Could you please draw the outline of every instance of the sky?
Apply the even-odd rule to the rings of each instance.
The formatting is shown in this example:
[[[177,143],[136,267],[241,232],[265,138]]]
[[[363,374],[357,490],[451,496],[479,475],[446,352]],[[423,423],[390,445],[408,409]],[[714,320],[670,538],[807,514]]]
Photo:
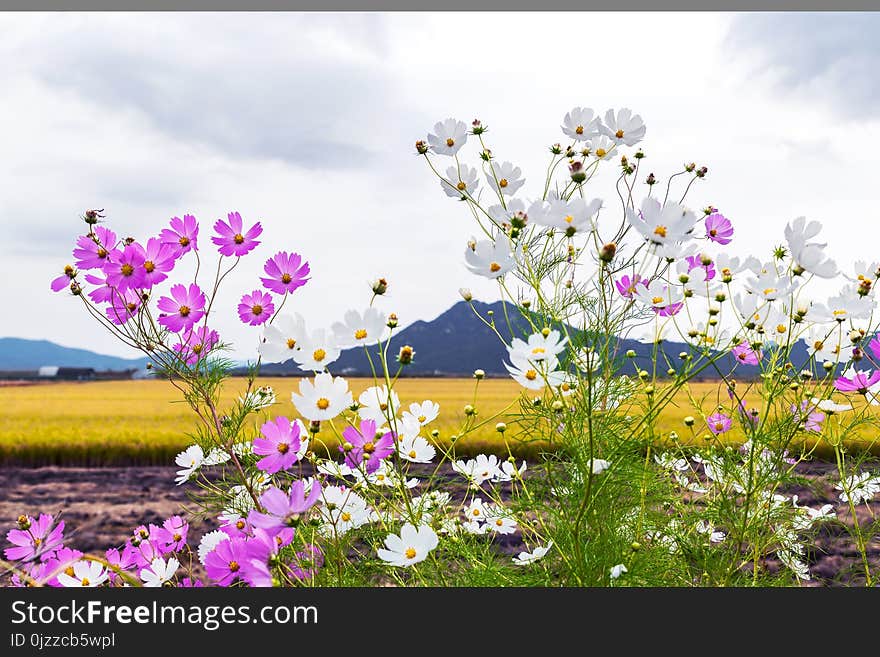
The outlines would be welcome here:
[[[85,231],[80,216],[87,208],[104,208],[110,227],[143,240],[158,233],[172,217],[192,212],[201,222],[201,249],[208,254],[211,225],[232,210],[264,225],[263,244],[229,276],[216,325],[244,359],[254,354],[260,331],[240,325],[234,310],[242,293],[256,289],[264,260],[280,250],[300,252],[311,264],[312,280],[292,296],[286,308],[303,314],[312,326],[328,326],[347,310],[369,304],[369,281],[383,275],[391,284],[382,310],[398,313],[402,325],[434,318],[460,299],[457,289],[468,286],[480,300],[498,299],[496,285],[472,276],[463,265],[463,250],[476,228],[464,205],[446,197],[412,146],[441,119],[483,120],[494,155],[524,168],[526,197],[536,195],[551,144],[564,139],[559,126],[565,113],[575,106],[633,108],[647,123],[644,169],[664,178],[692,160],[710,171],[688,198],[692,207],[717,206],[736,224],[733,254],[767,256],[789,221],[801,215],[824,222],[829,253],[846,269],[855,259],[878,259],[880,188],[874,168],[880,148],[879,14],[561,13],[472,13],[383,14],[5,13],[0,16],[3,152],[0,162],[0,215],[5,232],[0,243],[0,335],[40,339],[122,356],[137,355],[100,328],[67,293],[52,294],[48,284],[70,261],[74,239]]]

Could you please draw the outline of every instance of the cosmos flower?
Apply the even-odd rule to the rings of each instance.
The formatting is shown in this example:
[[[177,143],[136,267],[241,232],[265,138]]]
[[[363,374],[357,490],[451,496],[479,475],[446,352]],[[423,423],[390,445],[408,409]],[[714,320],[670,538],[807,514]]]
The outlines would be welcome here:
[[[286,528],[295,528],[300,522],[303,516],[320,498],[322,489],[320,483],[313,480],[306,496],[304,480],[296,480],[291,486],[289,495],[274,486],[269,487],[259,498],[260,505],[265,509],[265,513],[253,510],[248,514],[248,520],[253,526],[261,528],[274,535]]]
[[[371,419],[361,420],[359,428],[352,426],[347,427],[341,434],[347,443],[344,450],[345,456],[345,462],[349,467],[357,469],[364,467],[367,474],[371,474],[378,470],[381,461],[390,455],[395,451],[395,443],[396,433],[379,431],[377,422]]]
[[[822,424],[825,418],[824,414],[816,410],[816,406],[807,400],[803,400],[799,405],[792,404],[790,408],[793,418],[802,426],[805,431],[818,433],[822,431]]]
[[[623,564],[617,564],[610,569],[610,579],[618,579],[622,575],[628,572],[627,567]]]
[[[213,548],[205,557],[204,563],[208,576],[219,586],[228,586],[241,577],[243,567],[249,558],[246,541],[242,539],[231,539],[227,537]]]
[[[41,514],[36,519],[29,516],[20,516],[18,524],[20,528],[11,530],[6,534],[6,538],[14,547],[6,548],[4,552],[6,559],[12,561],[31,561],[39,557],[42,560],[46,560],[53,552],[62,547],[64,526],[64,520],[54,525],[54,516],[47,514]]]
[[[532,363],[547,360],[552,360],[565,350],[565,346],[568,341],[568,337],[563,337],[558,330],[545,330],[547,335],[542,332],[537,332],[528,336],[527,341],[515,337],[507,348],[511,360],[522,360]]]
[[[623,276],[614,283],[619,293],[622,296],[628,299],[632,299],[638,285],[642,285],[647,286],[648,281],[637,274],[631,278],[628,274]]]
[[[143,266],[144,273],[142,287],[149,288],[166,280],[169,272],[173,270],[179,251],[172,245],[164,243],[158,238],[150,238],[145,249],[138,244],[132,244],[143,252]]]
[[[240,318],[243,323],[254,326],[263,324],[269,320],[275,308],[271,295],[255,289],[251,294],[247,294],[243,295],[237,309]]]
[[[671,316],[677,314],[683,306],[683,296],[677,288],[669,286],[662,279],[655,279],[644,285],[639,285],[634,293],[634,298],[653,309],[660,316]]]
[[[647,241],[657,245],[668,245],[681,243],[691,239],[694,227],[697,220],[693,212],[676,203],[669,202],[662,206],[658,200],[648,197],[643,200],[640,211],[636,212],[631,208],[627,208],[627,218],[629,222]]]
[[[549,552],[553,545],[553,541],[549,541],[546,546],[537,546],[532,552],[522,551],[515,557],[513,559],[513,564],[521,566],[528,565],[537,561],[544,557]]]
[[[646,127],[643,121],[639,115],[634,115],[629,108],[622,108],[615,113],[613,109],[609,109],[605,114],[604,123],[598,127],[601,132],[616,143],[628,146],[633,146],[644,138]]]
[[[334,418],[347,408],[352,405],[353,399],[346,380],[341,377],[333,377],[330,373],[325,372],[314,375],[314,383],[308,379],[300,379],[299,394],[292,392],[292,402],[302,416],[306,419],[312,421],[330,420]]]
[[[707,421],[708,429],[716,436],[726,432],[730,430],[732,426],[732,422],[731,418],[724,414],[720,413],[716,413],[707,417]]]
[[[409,567],[426,559],[429,553],[439,545],[439,540],[436,534],[430,526],[424,525],[417,528],[409,522],[402,527],[399,535],[389,534],[385,540],[385,549],[377,549],[377,556],[390,565],[400,567]]]
[[[728,219],[718,212],[714,212],[704,218],[704,224],[706,231],[706,236],[708,240],[723,245],[731,244],[734,231],[732,224]]]
[[[564,384],[567,380],[567,373],[557,369],[559,362],[555,355],[536,361],[530,361],[520,356],[511,356],[511,363],[504,363],[505,367],[515,381],[525,388],[533,390],[539,390],[548,385],[555,388]]]
[[[439,414],[440,408],[439,404],[428,400],[418,403],[412,403],[407,410],[403,411],[402,415],[402,419],[406,422],[408,418],[414,419],[419,426],[425,426],[437,418]]]
[[[428,463],[432,461],[436,454],[436,449],[425,439],[418,435],[413,437],[402,437],[397,444],[397,451],[400,458],[413,463]]]
[[[171,297],[164,296],[159,299],[157,305],[161,313],[157,322],[176,334],[190,329],[205,316],[206,296],[194,282],[187,287],[181,284],[175,284],[170,289]]]
[[[506,161],[496,165],[496,164],[490,161],[491,171],[485,175],[490,187],[500,195],[507,196],[512,196],[522,187],[525,182],[521,169]]]
[[[191,328],[180,334],[180,341],[173,346],[173,348],[187,365],[192,366],[196,364],[199,360],[206,358],[209,353],[219,342],[219,334],[215,331],[206,326],[200,326],[196,328]]]
[[[756,351],[752,347],[747,341],[742,341],[732,349],[732,353],[737,362],[747,365],[758,365],[761,358],[761,354],[760,350]]]
[[[266,289],[281,295],[291,293],[309,281],[310,266],[308,262],[304,262],[299,254],[282,251],[266,261],[263,269],[269,278],[260,278]]]
[[[183,219],[175,216],[170,221],[170,228],[163,229],[159,234],[159,238],[162,243],[170,245],[176,249],[176,253],[178,258],[190,251],[197,251],[198,247],[197,243],[199,226],[194,216],[190,214],[185,214]]]
[[[293,357],[300,370],[319,372],[324,371],[327,367],[338,359],[341,353],[330,333],[322,329],[318,329],[313,332],[304,336],[299,344],[300,348],[295,350]]]
[[[142,299],[139,293],[132,289],[125,290],[124,292],[120,292],[112,288],[108,288],[110,297],[108,306],[105,309],[105,314],[112,323],[118,325],[123,325],[137,315],[142,303]]]
[[[468,196],[475,197],[479,184],[478,180],[479,172],[475,167],[471,167],[462,163],[459,167],[451,166],[447,168],[446,175],[446,179],[440,181],[441,186],[445,194],[450,197],[458,199],[466,200]]]
[[[77,247],[73,252],[76,267],[82,270],[103,269],[111,252],[116,249],[117,237],[115,232],[103,226],[96,226],[92,234],[78,237],[76,243]]]
[[[835,380],[834,387],[841,392],[858,392],[859,394],[866,395],[873,389],[880,380],[880,369],[873,372],[870,370],[860,370],[856,371],[852,366],[846,372]]]
[[[464,122],[449,118],[441,122],[436,123],[434,127],[434,133],[430,133],[426,138],[433,152],[439,155],[444,155],[451,156],[455,155],[466,142],[468,137],[468,131],[467,126]]]
[[[841,491],[839,497],[842,501],[857,504],[864,502],[870,502],[880,491],[880,476],[876,476],[871,473],[866,471],[851,476],[835,485],[836,489]]]
[[[291,422],[288,418],[280,416],[263,424],[260,430],[262,437],[253,439],[253,454],[264,457],[255,465],[260,469],[270,474],[289,469],[298,459],[298,454],[300,447],[300,426],[298,422]]]
[[[360,418],[374,421],[377,426],[381,426],[397,414],[400,404],[399,398],[396,392],[383,384],[382,386],[372,386],[363,391],[358,398],[359,407],[358,414]]]
[[[228,213],[228,223],[218,219],[213,228],[218,235],[212,238],[212,242],[218,246],[219,253],[224,256],[235,256],[240,257],[246,255],[261,243],[255,239],[261,234],[263,230],[259,222],[244,232],[242,218],[239,212]]]
[[[596,198],[589,202],[582,198],[576,197],[567,201],[562,199],[550,201],[543,212],[538,213],[534,219],[534,223],[559,230],[569,237],[573,237],[577,234],[592,232],[597,229],[596,217],[602,208],[602,203],[601,199]]]
[[[264,324],[263,339],[258,348],[259,353],[264,361],[268,363],[282,363],[291,359],[299,348],[307,333],[303,317],[298,313],[293,315],[285,314],[277,316],[272,324]]]
[[[191,445],[185,450],[179,453],[175,458],[175,463],[183,469],[177,471],[176,485],[180,485],[188,481],[191,477],[202,465],[205,459],[204,453],[202,449],[199,445]]]
[[[387,320],[386,315],[377,309],[369,307],[362,314],[355,310],[349,310],[345,314],[342,322],[335,322],[331,326],[337,346],[341,348],[372,345],[386,338],[388,333]]]
[[[805,217],[799,217],[785,226],[785,237],[788,244],[792,259],[798,267],[821,278],[834,278],[838,273],[837,266],[831,258],[825,256],[824,251],[827,244],[807,241],[817,236],[823,226],[817,221],[811,221],[807,223]]]
[[[145,250],[136,242],[126,246],[121,250],[115,250],[108,255],[103,268],[107,284],[121,292],[130,289],[140,288],[144,286],[146,272],[144,268],[145,258]]]
[[[516,263],[515,255],[506,238],[502,236],[497,241],[483,240],[472,240],[468,245],[465,251],[465,262],[468,269],[473,273],[491,279],[496,279],[515,269]]]
[[[73,575],[69,574],[65,571],[58,574],[57,578],[60,585],[64,587],[82,587],[91,588],[100,586],[109,579],[106,569],[100,562],[88,560],[81,560],[72,565]]]
[[[470,482],[473,487],[477,487],[486,481],[496,478],[501,473],[497,456],[491,455],[479,454],[475,459],[463,460],[457,460],[452,463],[452,469],[462,475]]]
[[[149,567],[145,568],[140,571],[140,577],[143,582],[144,587],[161,587],[170,582],[176,573],[180,565],[179,561],[175,558],[170,558],[166,561],[164,558],[158,557],[151,562]]]
[[[577,141],[586,141],[598,135],[600,130],[601,118],[590,108],[576,107],[566,114],[561,125],[562,132],[567,136]]]

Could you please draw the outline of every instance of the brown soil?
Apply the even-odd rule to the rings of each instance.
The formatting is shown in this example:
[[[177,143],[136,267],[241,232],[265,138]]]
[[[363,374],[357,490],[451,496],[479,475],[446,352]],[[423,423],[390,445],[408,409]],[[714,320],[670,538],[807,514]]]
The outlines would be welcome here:
[[[1,537],[20,514],[59,513],[66,522],[66,544],[87,552],[100,552],[123,543],[133,528],[141,524],[160,523],[169,516],[179,513],[188,502],[186,488],[174,485],[175,467],[107,467],[103,468],[47,467],[36,468],[0,467],[0,533]],[[825,503],[833,503],[838,509],[839,523],[826,523],[821,530],[814,553],[810,557],[810,569],[814,579],[810,584],[830,586],[864,585],[864,574],[858,553],[845,525],[853,526],[847,507],[840,505],[832,485],[836,481],[833,465],[821,462],[798,464],[798,469],[813,485],[790,490],[799,495],[798,504],[818,507]],[[863,504],[857,509],[860,521],[864,527],[880,517],[880,499],[875,499],[869,507]],[[518,535],[496,537],[499,549],[514,554],[522,548]],[[880,565],[880,538],[875,538],[867,547],[874,573]],[[448,477],[453,498],[462,498],[465,491],[460,478],[449,472]],[[204,532],[214,528],[192,523],[190,544],[194,544]]]

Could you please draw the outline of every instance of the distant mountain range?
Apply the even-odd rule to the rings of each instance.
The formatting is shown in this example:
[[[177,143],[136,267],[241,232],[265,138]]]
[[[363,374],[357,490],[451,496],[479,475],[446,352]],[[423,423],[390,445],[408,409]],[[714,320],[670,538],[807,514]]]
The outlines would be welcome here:
[[[402,345],[411,345],[415,351],[414,361],[404,369],[403,376],[471,376],[475,369],[482,369],[490,376],[508,376],[504,363],[507,359],[506,343],[510,343],[513,336],[525,337],[531,330],[517,308],[507,304],[507,312],[513,328],[512,337],[504,316],[505,306],[501,301],[490,304],[474,301],[473,305],[483,319],[493,316],[495,327],[505,342],[476,315],[468,303],[460,301],[432,321],[417,321],[396,333],[388,350],[390,365],[395,366],[394,360]],[[0,370],[35,370],[41,366],[90,367],[98,371],[140,369],[146,364],[147,358],[127,359],[98,354],[87,350],[64,347],[44,340],[29,340],[17,338],[0,338]],[[371,372],[367,358],[362,347],[344,350],[341,357],[329,367],[333,373],[349,376],[370,376]],[[622,339],[617,352],[622,357],[629,349],[637,352],[634,361],[625,363],[624,372],[632,375],[636,368],[651,370],[654,345],[631,339]],[[680,363],[679,353],[690,350],[689,345],[679,342],[664,341],[659,348],[658,374],[664,374],[667,360],[676,366]],[[263,364],[260,371],[266,375],[304,375],[292,361],[278,364]],[[801,342],[793,349],[793,361],[797,366],[808,361],[805,345]],[[759,368],[738,364],[736,378],[745,379],[757,376]],[[718,363],[722,372],[729,372],[733,364],[732,357],[727,356]],[[717,378],[717,372],[707,369],[705,378]]]

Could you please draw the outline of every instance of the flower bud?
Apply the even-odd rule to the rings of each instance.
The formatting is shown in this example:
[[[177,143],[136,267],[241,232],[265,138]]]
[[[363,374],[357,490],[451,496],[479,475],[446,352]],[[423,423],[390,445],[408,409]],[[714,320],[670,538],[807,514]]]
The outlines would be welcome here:
[[[103,209],[97,210],[92,209],[86,211],[83,216],[84,222],[91,226],[97,224],[99,219],[104,217],[105,215],[99,214],[105,211]]]
[[[617,244],[613,242],[609,242],[602,247],[599,254],[599,259],[604,262],[609,263],[612,261],[616,254],[617,248]]]
[[[578,184],[582,183],[586,178],[586,174],[583,170],[583,162],[575,161],[570,164],[569,168],[571,180]]]
[[[546,338],[547,337],[550,335],[550,329],[546,327],[543,327],[541,331],[542,336]]]
[[[438,429],[433,429],[430,435],[435,439],[439,437],[440,433]]]
[[[857,330],[852,330],[849,334],[849,338],[852,343],[857,345],[861,341],[865,334]]]
[[[690,359],[690,355],[686,352],[680,352],[678,357],[682,360],[688,360]]]
[[[309,429],[310,433],[315,434],[319,433],[320,429],[320,421],[318,420],[312,420],[310,423]]]
[[[692,172],[695,170],[696,166],[697,165],[693,162],[690,163],[685,165],[684,168],[686,172]]]
[[[397,316],[395,313],[391,313],[388,317],[386,325],[390,328],[393,329],[397,327],[399,321]]]
[[[399,353],[397,357],[397,361],[402,365],[406,365],[411,364],[414,356],[414,351],[412,347],[408,345],[403,345],[400,349]]]
[[[550,152],[555,155],[558,155],[562,153],[562,146],[558,143],[554,143],[550,148]]]
[[[18,517],[17,522],[18,526],[20,530],[28,530],[31,526],[31,522],[29,517],[23,514]]]
[[[464,409],[463,409],[466,416],[472,416],[476,414],[476,410],[473,405],[467,404],[469,405],[465,405]]]
[[[383,295],[387,292],[388,286],[387,280],[383,278],[379,278],[371,283],[371,289],[375,295]]]
[[[502,434],[506,431],[507,427],[505,423],[501,422],[498,422],[500,423],[496,424],[495,430],[500,433]]]
[[[415,143],[415,148],[418,154],[423,155],[427,153],[429,148],[427,144],[422,140],[417,140]]]
[[[460,288],[459,291],[460,296],[467,302],[472,301],[473,297],[470,289],[466,288]]]
[[[829,361],[825,361],[823,364],[823,368],[828,372],[835,368],[835,364]]]
[[[551,407],[553,411],[559,412],[563,410],[564,406],[563,402],[559,400],[554,400],[551,406]]]
[[[657,181],[655,177],[654,173],[650,173],[645,181],[647,185],[651,186],[655,184],[656,184]]]
[[[532,405],[535,407],[539,407],[543,404],[543,400],[539,397],[535,397],[532,401]]]
[[[649,385],[645,387],[645,391],[646,395],[650,396],[654,394],[655,390],[654,387]]]
[[[690,427],[694,426],[695,422],[695,420],[693,416],[686,416],[683,421],[686,426]]]
[[[679,275],[678,279],[680,283],[685,284],[689,282],[689,276],[686,274],[683,274]]]
[[[633,350],[631,349],[626,352],[626,357],[631,359],[636,357],[637,353]]]
[[[351,443],[346,441],[347,442],[343,443],[342,448],[344,452],[351,452],[354,448],[354,447]]]
[[[645,370],[641,370],[638,375],[640,379],[640,380],[645,381],[650,377],[650,373]]]
[[[675,369],[670,367],[670,368],[667,369],[667,375],[671,377],[676,375],[676,371]]]
[[[485,371],[481,369],[476,369],[473,374],[473,377],[478,380],[482,380],[485,376]]]
[[[474,119],[472,123],[472,134],[477,135],[483,134],[488,128],[487,126],[483,126],[479,119]]]

